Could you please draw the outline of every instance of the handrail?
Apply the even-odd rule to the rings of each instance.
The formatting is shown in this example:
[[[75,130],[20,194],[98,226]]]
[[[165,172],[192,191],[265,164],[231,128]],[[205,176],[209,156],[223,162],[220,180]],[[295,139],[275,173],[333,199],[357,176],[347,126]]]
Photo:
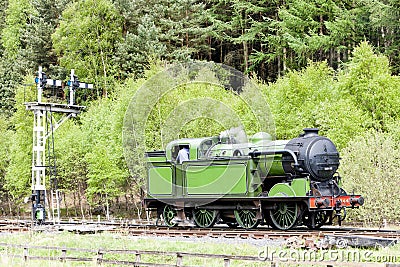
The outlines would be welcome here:
[[[295,153],[291,150],[285,149],[281,149],[283,150],[264,151],[261,151],[255,150],[251,152],[249,152],[249,154],[252,158],[257,157],[261,155],[268,155],[283,154],[287,154],[291,155],[295,163],[295,166],[299,166],[297,157]]]

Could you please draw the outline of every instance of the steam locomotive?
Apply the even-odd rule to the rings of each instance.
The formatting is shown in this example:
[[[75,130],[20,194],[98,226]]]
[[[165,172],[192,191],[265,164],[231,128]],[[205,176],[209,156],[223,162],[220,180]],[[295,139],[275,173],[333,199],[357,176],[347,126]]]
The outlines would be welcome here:
[[[365,203],[361,195],[348,195],[340,185],[341,178],[337,173],[340,158],[334,143],[329,139],[318,134],[318,129],[307,128],[298,137],[290,140],[273,140],[269,134],[262,132],[253,135],[246,143],[240,142],[228,134],[212,137],[174,140],[168,144],[165,151],[146,152],[147,164],[147,194],[143,201],[146,209],[157,211],[157,216],[163,219],[166,225],[172,227],[185,220],[192,220],[197,227],[208,228],[219,222],[231,227],[254,228],[261,224],[268,224],[277,229],[286,230],[302,225],[315,229],[327,224],[331,224],[336,217],[339,224],[346,218],[346,208],[357,208]],[[181,151],[187,151],[188,155],[183,162],[179,159]]]

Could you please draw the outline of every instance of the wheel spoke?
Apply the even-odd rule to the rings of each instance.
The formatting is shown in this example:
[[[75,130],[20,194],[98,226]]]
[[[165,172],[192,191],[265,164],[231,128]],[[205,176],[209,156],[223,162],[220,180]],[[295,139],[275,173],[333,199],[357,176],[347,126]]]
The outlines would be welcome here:
[[[256,219],[256,217],[257,211],[253,210],[235,210],[234,213],[235,217],[237,222],[242,228],[249,229],[256,227],[259,223],[260,221]]]
[[[167,204],[164,208],[163,212],[163,216],[165,224],[170,227],[173,227],[177,225],[177,223],[174,223],[172,220],[177,216],[177,212],[176,211],[172,206],[168,205]]]
[[[273,227],[282,230],[287,230],[291,228],[296,225],[298,211],[297,204],[285,203],[279,203],[276,210],[271,210],[270,213],[271,222]]]
[[[193,218],[196,225],[203,228],[212,227],[215,223],[218,215],[218,211],[214,210],[211,210],[199,209],[197,210],[193,210]]]
[[[286,215],[287,218],[291,220],[295,219],[294,218],[294,216],[292,212],[288,212]]]
[[[205,220],[209,222],[213,219],[213,217],[211,213],[207,212],[205,215]]]
[[[289,221],[287,217],[287,215],[281,215],[283,216],[283,220],[281,221],[283,221],[282,225],[285,227],[287,227]]]

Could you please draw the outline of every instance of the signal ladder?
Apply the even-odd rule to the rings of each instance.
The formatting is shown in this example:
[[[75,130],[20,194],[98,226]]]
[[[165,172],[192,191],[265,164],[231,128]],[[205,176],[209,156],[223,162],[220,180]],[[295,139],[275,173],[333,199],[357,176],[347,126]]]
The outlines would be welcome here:
[[[55,151],[54,142],[54,135],[53,118],[51,106],[50,106],[49,110],[47,113],[46,111],[47,130],[48,135],[51,141],[47,142],[48,162],[49,177],[50,179],[51,207],[53,223],[60,222],[60,197],[58,188],[57,173],[57,168]]]

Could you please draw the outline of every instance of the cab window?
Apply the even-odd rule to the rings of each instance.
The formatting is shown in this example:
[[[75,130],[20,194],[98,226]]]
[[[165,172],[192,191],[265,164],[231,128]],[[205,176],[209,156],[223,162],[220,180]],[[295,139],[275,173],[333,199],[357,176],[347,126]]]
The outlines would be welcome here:
[[[207,157],[207,152],[218,142],[217,138],[211,138],[203,141],[200,145],[198,151],[198,158],[203,158]]]
[[[180,155],[180,150],[182,154],[183,152],[181,151],[187,151],[187,161],[190,157],[189,156],[189,145],[175,145],[177,146],[173,146],[171,152],[171,156],[173,161],[178,161],[178,160],[182,161],[178,157],[179,153]]]

